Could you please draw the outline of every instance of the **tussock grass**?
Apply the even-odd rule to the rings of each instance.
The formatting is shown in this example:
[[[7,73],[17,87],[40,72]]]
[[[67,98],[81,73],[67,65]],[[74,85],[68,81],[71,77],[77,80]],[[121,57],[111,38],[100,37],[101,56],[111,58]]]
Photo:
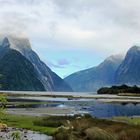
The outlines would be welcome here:
[[[68,121],[70,122],[65,122],[62,124],[66,127],[64,127],[57,131],[57,132],[54,139],[57,140],[140,140],[140,125],[132,125],[121,122],[117,122],[101,119],[93,118],[89,116],[87,117],[80,117],[82,118],[76,117],[72,119]],[[69,130],[68,128],[69,126]]]
[[[132,124],[126,123],[113,121],[109,120],[93,118],[89,115],[81,116],[78,115],[74,116],[56,116],[36,117],[31,116],[15,115],[7,115],[7,117],[2,121],[5,123],[9,126],[21,128],[24,128],[36,131],[54,136],[54,140],[140,140],[140,126],[138,123],[137,125],[130,123]]]

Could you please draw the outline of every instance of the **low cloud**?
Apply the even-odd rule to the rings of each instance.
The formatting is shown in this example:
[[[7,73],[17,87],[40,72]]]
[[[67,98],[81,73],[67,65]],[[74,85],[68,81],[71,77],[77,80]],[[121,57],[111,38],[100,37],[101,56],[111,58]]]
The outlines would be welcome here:
[[[67,59],[64,58],[62,59],[57,60],[58,65],[62,66],[69,65],[71,62]]]
[[[59,59],[55,61],[48,61],[46,62],[49,67],[54,68],[60,68],[60,69],[64,68],[72,63],[68,60],[64,58],[63,59]]]
[[[57,68],[60,69],[65,68],[61,65],[55,64],[55,63],[51,61],[47,61],[46,63],[49,67],[53,69],[53,68]]]

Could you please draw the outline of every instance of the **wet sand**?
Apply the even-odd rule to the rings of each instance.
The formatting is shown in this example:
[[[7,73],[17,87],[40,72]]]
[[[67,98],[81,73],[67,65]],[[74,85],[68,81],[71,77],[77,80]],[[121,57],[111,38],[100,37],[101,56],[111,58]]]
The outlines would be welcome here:
[[[18,97],[23,96],[21,97],[26,96],[31,96],[35,98],[36,97],[56,97],[54,98],[58,97],[71,98],[71,99],[75,98],[96,99],[125,99],[136,100],[140,100],[140,96],[121,96],[115,95],[105,94],[103,95],[90,92],[43,92],[27,91],[0,91],[0,93],[5,93],[9,95],[7,96],[14,96],[14,97],[18,96],[16,97],[20,96]]]
[[[75,108],[71,107],[65,107],[61,108],[55,107],[49,107],[47,108],[28,108],[30,109],[24,108],[17,108],[19,109],[15,108],[17,109],[11,108],[13,109],[8,109],[7,108],[6,113],[18,115],[18,114],[23,115],[39,116],[64,116],[68,115],[81,114],[89,113],[87,112],[75,110]]]

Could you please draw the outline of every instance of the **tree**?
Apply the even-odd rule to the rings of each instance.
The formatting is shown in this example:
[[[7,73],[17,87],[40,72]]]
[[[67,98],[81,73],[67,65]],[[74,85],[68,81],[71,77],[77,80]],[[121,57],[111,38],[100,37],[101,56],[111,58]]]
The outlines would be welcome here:
[[[6,96],[5,94],[0,94],[0,122],[2,122],[2,120],[6,117],[5,114],[5,109],[7,101]]]

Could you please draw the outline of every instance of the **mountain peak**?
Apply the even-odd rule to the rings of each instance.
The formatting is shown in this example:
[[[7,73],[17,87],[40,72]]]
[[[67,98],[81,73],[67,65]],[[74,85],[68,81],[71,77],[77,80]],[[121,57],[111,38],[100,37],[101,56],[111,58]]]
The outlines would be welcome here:
[[[130,48],[127,53],[124,60],[119,67],[116,73],[116,83],[119,84],[124,84],[135,85],[139,85],[140,83],[140,72],[139,74],[140,68],[140,62],[139,64],[140,58],[140,47],[138,46],[134,46]]]
[[[10,43],[8,38],[6,37],[5,37],[2,42],[2,47],[6,47],[6,48],[10,46]]]
[[[122,54],[118,54],[116,55],[112,55],[106,58],[98,67],[102,68],[103,67],[108,66],[106,67],[113,65],[111,66],[115,66],[116,69],[116,65],[118,68],[118,64],[119,66],[124,59],[124,55]]]
[[[124,60],[129,59],[135,58],[138,57],[139,59],[140,53],[140,47],[138,46],[132,46],[127,52]]]
[[[130,48],[131,49],[139,50],[140,48],[140,46],[135,45]]]
[[[133,53],[134,53],[138,51],[140,51],[140,46],[133,46],[127,51]]]
[[[30,50],[31,48],[30,42],[29,42],[28,38],[21,37],[11,36],[5,36],[7,37],[3,37],[1,45],[3,47],[8,47],[12,49],[16,50],[20,52],[24,52],[26,50]]]
[[[109,61],[114,62],[115,61],[116,63],[117,59],[119,61],[124,59],[124,55],[122,54],[118,54],[116,55],[112,55],[106,58],[105,61]]]

